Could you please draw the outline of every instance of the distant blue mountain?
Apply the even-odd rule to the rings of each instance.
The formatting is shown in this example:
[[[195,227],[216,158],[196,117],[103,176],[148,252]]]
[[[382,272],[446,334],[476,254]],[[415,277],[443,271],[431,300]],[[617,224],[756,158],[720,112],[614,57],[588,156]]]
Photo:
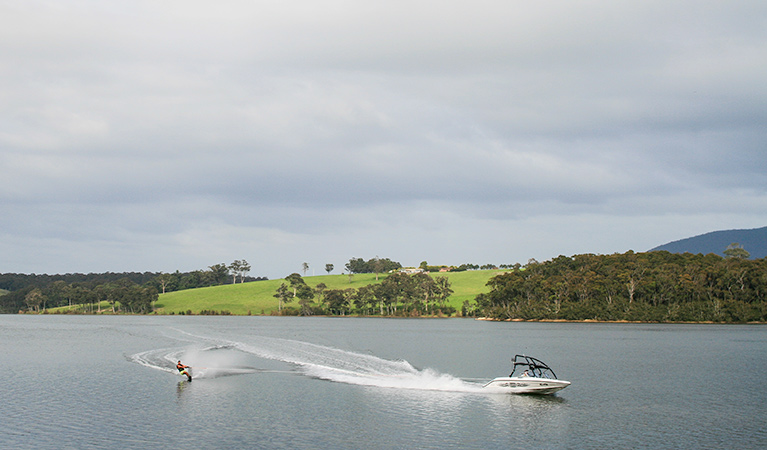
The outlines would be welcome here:
[[[750,253],[751,259],[758,259],[767,257],[767,227],[754,229],[728,230],[710,232],[697,236],[675,241],[654,248],[649,251],[665,250],[674,253],[683,253],[688,252],[694,254],[705,254],[714,253],[724,257],[723,251],[732,243],[739,243],[744,249]]]

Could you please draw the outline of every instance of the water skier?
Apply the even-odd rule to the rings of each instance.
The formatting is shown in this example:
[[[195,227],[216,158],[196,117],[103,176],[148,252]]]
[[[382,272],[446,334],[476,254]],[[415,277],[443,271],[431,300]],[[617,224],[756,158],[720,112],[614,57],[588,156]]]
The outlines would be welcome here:
[[[186,370],[191,368],[191,366],[184,365],[180,360],[179,360],[176,366],[180,374],[183,375],[187,376],[189,382],[193,381],[192,380],[192,377],[190,371]]]

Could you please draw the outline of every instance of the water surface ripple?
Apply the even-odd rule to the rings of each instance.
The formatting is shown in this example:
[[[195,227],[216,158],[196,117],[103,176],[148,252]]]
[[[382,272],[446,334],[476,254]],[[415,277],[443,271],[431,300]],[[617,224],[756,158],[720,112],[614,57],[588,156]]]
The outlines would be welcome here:
[[[564,449],[641,448],[767,448],[767,395],[762,387],[767,373],[767,326],[499,323],[464,320],[415,320],[242,317],[164,317],[24,316],[0,316],[0,362],[7,381],[0,391],[0,449],[122,449],[173,448],[220,449],[387,449],[394,448],[451,449],[560,448]],[[509,359],[517,352],[541,358],[573,384],[553,397],[519,396],[489,393],[481,388],[483,380],[509,374]],[[186,382],[173,367],[177,358],[193,366],[194,382]]]

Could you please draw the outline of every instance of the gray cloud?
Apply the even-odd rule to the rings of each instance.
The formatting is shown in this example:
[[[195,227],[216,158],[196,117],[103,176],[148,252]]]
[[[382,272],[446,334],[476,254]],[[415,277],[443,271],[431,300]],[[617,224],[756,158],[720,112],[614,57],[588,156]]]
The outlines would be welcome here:
[[[668,241],[717,229],[764,227],[767,208],[767,131],[766,5],[758,1],[714,2],[488,2],[399,2],[217,2],[4,2],[0,7],[0,193],[3,208],[0,229],[0,271],[43,272],[122,270],[189,270],[241,258],[250,260],[257,275],[283,276],[307,261],[318,268],[330,261],[340,268],[350,257],[391,257],[404,263],[519,262],[581,252],[641,251]]]

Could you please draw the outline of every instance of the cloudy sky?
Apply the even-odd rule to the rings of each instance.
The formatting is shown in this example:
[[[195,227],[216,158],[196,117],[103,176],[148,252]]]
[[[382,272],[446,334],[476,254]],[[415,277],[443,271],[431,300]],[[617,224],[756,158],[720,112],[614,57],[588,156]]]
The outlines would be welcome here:
[[[41,273],[193,270],[245,258],[252,266],[251,276],[283,277],[309,263],[310,273],[321,274],[330,262],[338,273],[351,257],[387,257],[405,264],[518,263],[574,254],[643,251],[666,242],[721,229],[755,228],[767,225],[767,4],[764,0],[520,1],[515,0],[429,1],[410,0],[214,1],[0,0],[0,272]]]

